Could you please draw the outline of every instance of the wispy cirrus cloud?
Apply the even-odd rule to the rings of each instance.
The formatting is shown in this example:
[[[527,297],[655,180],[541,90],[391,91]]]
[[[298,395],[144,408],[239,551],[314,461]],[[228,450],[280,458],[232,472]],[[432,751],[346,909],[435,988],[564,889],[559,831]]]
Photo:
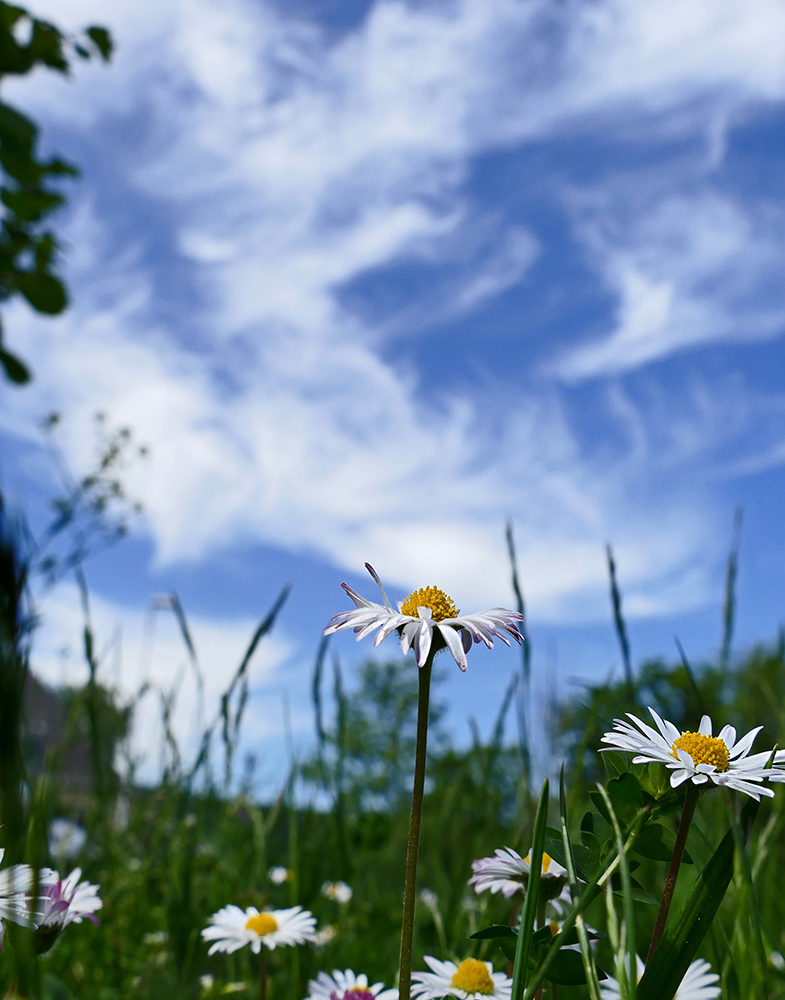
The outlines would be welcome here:
[[[467,180],[482,153],[596,132],[643,149],[684,136],[718,139],[734,112],[755,101],[781,99],[785,88],[785,14],[766,0],[750,11],[734,3],[553,5],[481,0],[450,4],[376,3],[363,21],[338,39],[264,4],[187,2],[163,8],[119,2],[111,13],[121,45],[115,67],[87,72],[54,101],[41,80],[37,107],[75,147],[87,142],[102,166],[90,175],[91,193],[72,220],[74,309],[46,325],[15,312],[11,326],[30,338],[38,382],[5,422],[19,433],[28,416],[53,400],[79,422],[103,407],[153,445],[153,459],[136,481],[160,561],[205,559],[221,547],[261,540],[352,567],[371,557],[401,583],[436,575],[471,599],[502,599],[504,556],[500,524],[515,516],[534,609],[544,617],[584,617],[606,612],[602,544],[611,536],[624,556],[631,598],[642,611],[701,602],[709,568],[702,554],[712,533],[712,500],[699,484],[653,483],[648,493],[637,486],[656,452],[647,433],[603,450],[591,447],[549,372],[530,378],[513,335],[497,352],[505,400],[518,378],[526,387],[505,412],[440,378],[438,355],[419,372],[401,337],[407,321],[425,338],[430,325],[468,315],[530,274],[545,239],[534,228],[480,203]],[[652,200],[625,195],[624,178],[610,157],[603,173],[606,196],[592,204],[590,183],[577,193],[573,236],[591,259],[598,284],[618,298],[617,319],[601,339],[552,347],[561,380],[617,376],[711,339],[773,335],[781,319],[776,294],[758,308],[760,284],[772,271],[778,247],[775,222],[705,187],[696,199],[661,192]],[[396,311],[353,302],[350,289],[374,272],[400,282],[400,263],[430,269],[431,286]],[[99,5],[74,0],[52,13],[79,22],[106,17]],[[105,212],[144,219],[119,239]],[[622,431],[648,416],[639,402],[615,418]],[[664,158],[662,177],[695,173],[682,157]],[[546,197],[563,207],[566,193],[557,176]],[[84,446],[76,432],[68,447],[78,463]]]

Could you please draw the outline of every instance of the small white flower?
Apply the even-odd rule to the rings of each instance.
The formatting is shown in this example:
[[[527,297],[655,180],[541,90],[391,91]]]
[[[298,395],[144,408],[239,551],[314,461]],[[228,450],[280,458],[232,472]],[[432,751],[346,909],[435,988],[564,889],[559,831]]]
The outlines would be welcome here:
[[[57,928],[61,930],[70,923],[81,923],[84,917],[98,926],[100,922],[94,913],[104,905],[98,894],[99,886],[86,881],[81,881],[82,868],[75,868],[65,879],[61,879],[57,870],[41,869],[38,886],[46,891],[39,898],[35,921],[38,926],[44,928]]]
[[[711,971],[711,967],[708,962],[699,959],[692,962],[687,971],[674,996],[673,1000],[717,1000],[721,995],[721,989],[718,984],[720,979],[719,975]],[[619,982],[613,977],[609,975],[600,985],[601,1000],[620,1000],[621,995]],[[637,982],[641,979],[645,970],[644,962],[636,954],[637,970]]]
[[[321,893],[328,898],[340,904],[346,904],[352,899],[353,891],[349,885],[341,880],[335,882],[325,881],[321,888]]]
[[[27,926],[31,926],[28,914],[31,888],[33,883],[33,871],[27,864],[16,864],[0,871],[0,949],[2,949],[4,930],[3,921],[8,920]],[[0,864],[5,852],[5,848],[0,848]]]
[[[149,946],[160,947],[164,946],[168,942],[169,936],[168,931],[147,932],[143,937],[143,943]]]
[[[508,635],[519,643],[523,640],[515,622],[523,620],[520,614],[500,608],[488,609],[472,615],[460,615],[453,601],[440,589],[430,586],[413,592],[394,610],[389,601],[377,573],[368,562],[366,567],[380,589],[384,604],[379,604],[365,599],[343,582],[342,588],[355,604],[356,609],[335,615],[324,631],[324,636],[351,627],[359,640],[378,629],[374,642],[375,647],[395,630],[399,632],[402,651],[404,655],[413,647],[418,667],[425,666],[435,637],[439,648],[448,647],[460,670],[467,670],[466,654],[474,643],[482,642],[489,648],[493,648],[493,637],[498,637],[509,647]]]
[[[603,735],[602,742],[610,744],[599,752],[611,750],[636,753],[632,763],[660,762],[673,771],[669,782],[675,788],[689,779],[696,785],[712,782],[744,793],[759,801],[761,795],[773,796],[773,790],[759,784],[772,776],[777,780],[784,780],[765,767],[771,755],[768,751],[749,756],[753,741],[763,727],[757,727],[737,741],[735,727],[725,725],[716,738],[712,734],[712,721],[707,715],[703,715],[697,732],[686,731],[681,733],[672,723],[661,719],[653,709],[648,707],[657,727],[657,731],[627,712],[637,729],[622,719],[614,719],[614,730]]]
[[[512,979],[501,972],[494,973],[492,964],[472,958],[466,959],[457,965],[450,961],[443,962],[429,956],[423,956],[432,973],[416,972],[412,974],[412,998],[422,998],[422,1000],[440,1000],[444,997],[450,996],[463,1000],[481,1000],[485,997],[493,997],[502,1000],[510,1000],[511,995]]]
[[[280,885],[288,881],[291,881],[293,874],[292,870],[283,866],[273,866],[268,871],[268,877],[273,884]]]
[[[513,848],[495,849],[495,856],[472,861],[473,874],[468,881],[468,885],[473,885],[477,894],[487,891],[495,894],[501,891],[508,900],[517,892],[525,892],[530,872],[530,852],[524,860]],[[567,870],[547,854],[542,854],[541,884],[550,899],[562,892],[567,878]]]
[[[202,993],[207,993],[212,991],[215,982],[214,977],[208,973],[199,976],[199,980],[201,987]]]
[[[87,840],[87,831],[77,823],[64,818],[54,818],[50,824],[48,841],[49,853],[55,858],[67,861],[79,854]]]
[[[309,981],[309,995],[305,1000],[396,1000],[398,993],[397,989],[384,989],[384,984],[380,982],[369,986],[367,976],[363,974],[357,975],[349,968],[344,971],[334,970],[331,976],[324,972],[320,972],[316,979]]]
[[[208,955],[218,952],[232,953],[249,943],[254,954],[259,954],[263,945],[273,951],[278,946],[287,946],[312,941],[314,936],[315,919],[310,912],[297,906],[288,909],[259,911],[256,907],[250,906],[243,911],[240,907],[231,904],[218,911],[209,918],[209,925],[200,932],[204,940],[214,942],[209,949]]]
[[[332,942],[337,937],[338,929],[336,925],[330,924],[318,929],[315,933],[313,939],[313,943],[318,947],[323,947]]]

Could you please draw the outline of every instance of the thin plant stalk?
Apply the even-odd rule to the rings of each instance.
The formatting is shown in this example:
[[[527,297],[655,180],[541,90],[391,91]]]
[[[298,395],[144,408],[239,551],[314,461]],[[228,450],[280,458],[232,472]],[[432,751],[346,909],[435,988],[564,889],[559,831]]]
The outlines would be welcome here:
[[[430,688],[433,659],[436,650],[432,649],[423,666],[419,670],[418,707],[416,742],[415,767],[406,862],[399,975],[399,1000],[409,1000],[411,988],[412,954],[416,890],[416,882],[426,763]]]
[[[261,1000],[267,1000],[267,957],[266,948],[263,946],[260,953],[260,974],[259,978],[260,990],[259,995]]]
[[[699,794],[699,788],[690,780],[687,789],[683,809],[672,856],[667,874],[660,905],[647,958],[647,965],[663,935],[684,851],[689,830],[693,817]]]
[[[562,764],[560,779],[560,826],[571,895],[573,902],[580,894],[572,847],[569,837],[567,815],[566,795],[564,777],[564,764]],[[580,946],[582,962],[591,1000],[601,1000],[599,983],[593,955],[583,914],[579,913],[576,917],[576,928]]]

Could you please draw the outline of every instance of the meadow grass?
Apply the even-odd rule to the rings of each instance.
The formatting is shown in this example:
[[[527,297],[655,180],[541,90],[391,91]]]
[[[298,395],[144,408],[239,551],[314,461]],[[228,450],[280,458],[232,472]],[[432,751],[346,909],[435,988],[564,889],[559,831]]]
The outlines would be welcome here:
[[[24,594],[24,563],[7,524],[3,531],[2,738],[2,834],[9,860],[65,865],[47,854],[47,832],[56,816],[78,821],[88,832],[84,846],[69,862],[102,888],[101,926],[71,925],[42,959],[34,959],[31,932],[6,922],[7,944],[0,956],[2,994],[98,1000],[258,995],[259,959],[247,949],[210,956],[200,934],[211,914],[228,903],[282,909],[299,903],[315,914],[323,943],[277,949],[268,955],[269,1000],[304,1000],[317,973],[349,968],[394,987],[401,939],[401,902],[413,767],[418,678],[410,660],[367,660],[349,691],[336,660],[330,660],[326,640],[319,645],[313,676],[315,738],[314,752],[291,768],[273,802],[255,802],[249,775],[237,778],[235,756],[247,695],[247,670],[252,652],[274,625],[285,591],[261,624],[192,760],[167,727],[160,782],[152,788],[119,777],[115,764],[118,743],[131,721],[132,706],[121,706],[103,682],[88,617],[85,621],[85,652],[91,676],[85,690],[67,692],[71,733],[90,745],[92,791],[78,795],[60,786],[57,755],[26,767],[20,689],[29,668],[32,610]],[[636,808],[609,779],[635,771],[644,790],[668,791],[662,764],[630,766],[629,755],[599,754],[600,738],[625,711],[642,718],[649,704],[680,729],[694,728],[704,711],[720,726],[729,719],[741,733],[762,724],[770,744],[785,732],[785,638],[732,660],[727,617],[717,662],[698,665],[654,661],[627,667],[621,682],[592,685],[559,704],[546,737],[555,751],[549,776],[556,783],[563,760],[567,781],[543,815],[537,841],[569,864],[624,840]],[[540,790],[531,788],[531,747],[506,736],[533,669],[527,656],[505,695],[491,739],[456,749],[442,723],[438,658],[432,703],[412,967],[423,970],[424,955],[457,961],[474,956],[507,970],[512,954],[501,938],[471,936],[489,925],[510,926],[521,912],[521,898],[476,893],[467,885],[473,862],[506,845],[525,855],[532,844]],[[728,887],[697,951],[721,975],[724,998],[785,998],[784,789],[777,786],[774,799],[764,800],[747,839],[741,796],[718,788],[700,797],[671,911],[680,912],[727,830],[732,838]],[[681,809],[665,795],[658,819],[665,831],[660,842],[653,828],[622,856],[615,878],[598,885],[577,924],[599,932],[583,966],[619,972],[618,956],[634,941],[645,958]],[[597,996],[597,986],[547,984],[539,995],[562,998]],[[352,888],[348,902],[332,898],[322,887],[340,881]],[[624,630],[618,586],[613,572],[615,626]],[[533,904],[528,948],[539,956]],[[184,611],[178,608],[185,644],[194,653]],[[274,867],[287,869],[283,882],[269,877]],[[526,997],[540,989],[533,979]]]

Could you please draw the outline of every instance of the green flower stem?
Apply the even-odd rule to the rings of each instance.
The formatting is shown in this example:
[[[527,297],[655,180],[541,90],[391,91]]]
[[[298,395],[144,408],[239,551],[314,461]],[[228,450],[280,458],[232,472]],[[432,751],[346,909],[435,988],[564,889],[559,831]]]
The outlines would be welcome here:
[[[433,647],[425,663],[419,670],[419,680],[415,767],[405,875],[399,981],[399,1000],[409,1000],[411,987],[412,952],[416,893],[416,879],[425,777],[430,686],[434,650]]]
[[[646,962],[647,966],[663,935],[689,830],[693,817],[699,794],[699,787],[689,780],[682,815],[678,830],[675,844],[664,887],[660,906]]]
[[[260,958],[260,1000],[267,1000],[267,956],[266,949],[263,944],[261,949]]]

